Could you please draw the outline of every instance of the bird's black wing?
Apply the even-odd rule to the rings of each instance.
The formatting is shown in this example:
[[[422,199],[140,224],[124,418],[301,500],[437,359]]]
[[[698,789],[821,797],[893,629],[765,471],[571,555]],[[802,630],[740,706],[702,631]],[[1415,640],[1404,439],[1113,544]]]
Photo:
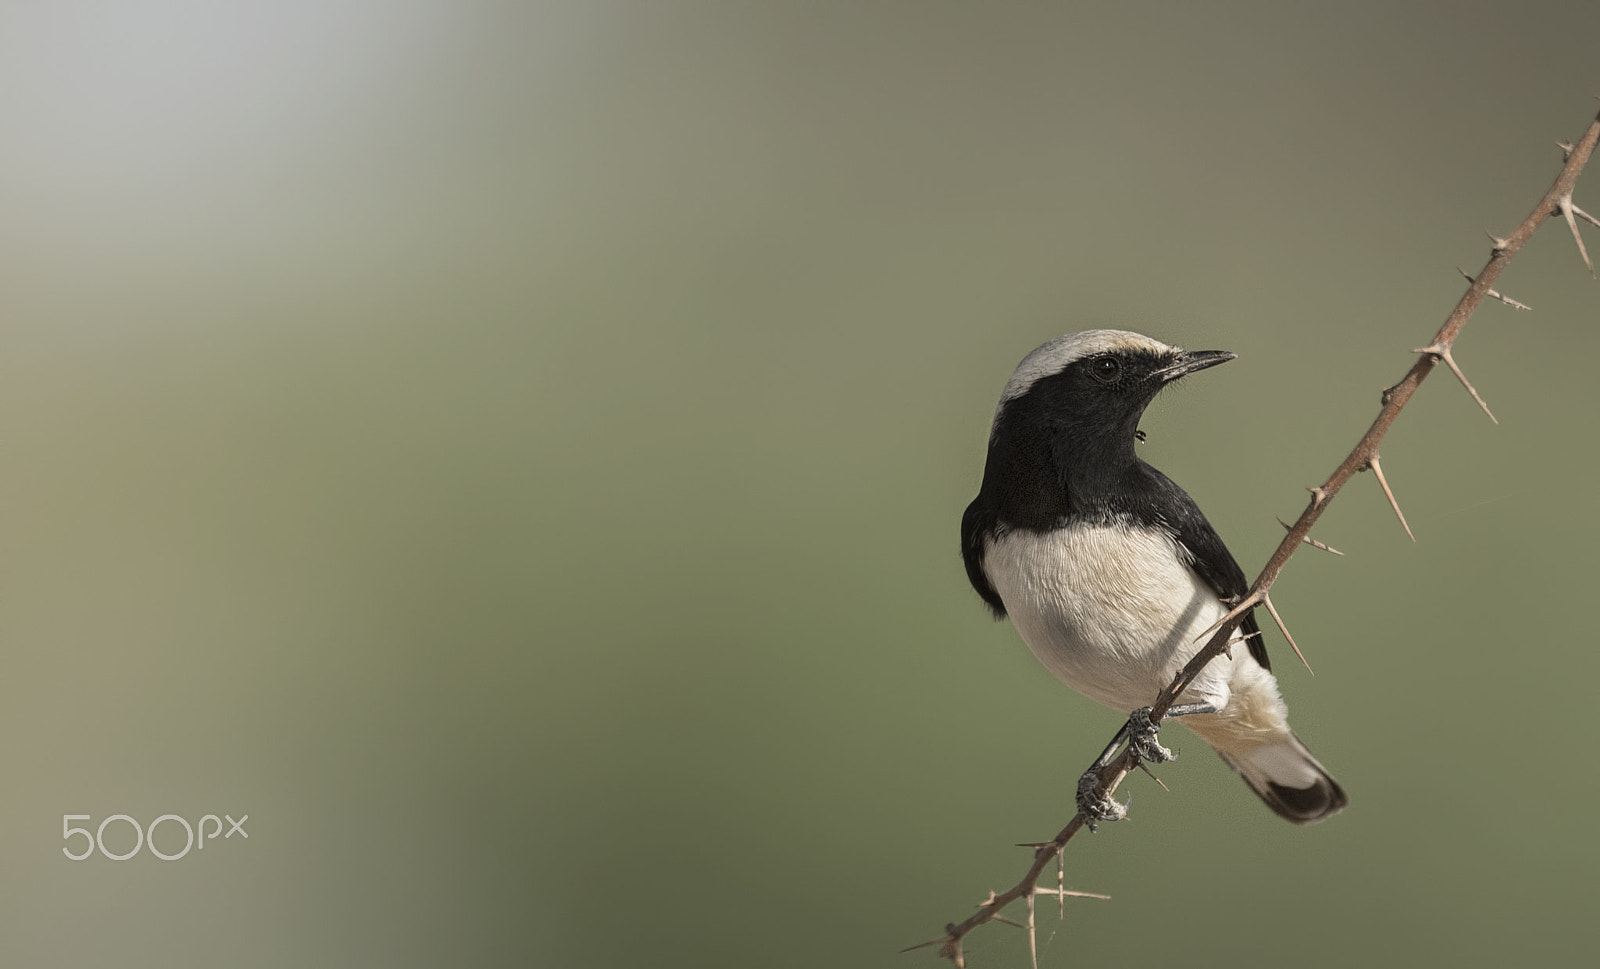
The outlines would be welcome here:
[[[1223,601],[1236,600],[1251,591],[1245,574],[1220,537],[1190,496],[1180,487],[1156,469],[1145,465],[1152,487],[1158,495],[1166,526],[1191,559],[1190,567]],[[1270,670],[1270,661],[1253,611],[1246,615],[1239,627],[1246,637],[1251,656],[1264,668]]]
[[[1005,606],[999,594],[987,577],[982,565],[987,540],[993,537],[998,527],[998,517],[991,504],[981,495],[968,506],[963,516],[961,531],[962,553],[969,580],[996,618],[1004,618],[1006,614]]]

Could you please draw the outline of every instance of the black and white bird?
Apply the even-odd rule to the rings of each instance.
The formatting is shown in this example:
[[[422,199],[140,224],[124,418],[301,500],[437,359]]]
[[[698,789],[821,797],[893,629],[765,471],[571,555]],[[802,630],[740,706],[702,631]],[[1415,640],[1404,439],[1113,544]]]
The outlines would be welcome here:
[[[969,580],[997,617],[1007,617],[1047,670],[1079,693],[1126,715],[1146,707],[1205,642],[1202,637],[1249,588],[1242,569],[1187,492],[1135,454],[1138,424],[1147,406],[1163,387],[1188,374],[1234,359],[1227,351],[1185,351],[1134,332],[1102,329],[1069,334],[1037,348],[1023,359],[1004,388],[993,420],[981,490],[962,518],[962,549]],[[1346,807],[1345,793],[1294,734],[1253,615],[1240,626],[1249,646],[1213,660],[1178,700],[1196,712],[1180,721],[1212,746],[1274,812],[1298,825],[1321,821]]]

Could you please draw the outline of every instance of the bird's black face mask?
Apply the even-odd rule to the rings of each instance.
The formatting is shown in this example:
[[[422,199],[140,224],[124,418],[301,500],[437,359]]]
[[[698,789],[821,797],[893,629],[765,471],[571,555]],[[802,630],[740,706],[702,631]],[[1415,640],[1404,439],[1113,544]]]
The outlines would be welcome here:
[[[1047,424],[1086,447],[1096,448],[1110,442],[1131,441],[1146,407],[1163,387],[1189,374],[1232,360],[1236,355],[1227,351],[1180,351],[1165,354],[1142,350],[1119,350],[1095,354],[1074,362],[1058,373],[1038,381],[1017,403],[1036,413],[1028,416]]]

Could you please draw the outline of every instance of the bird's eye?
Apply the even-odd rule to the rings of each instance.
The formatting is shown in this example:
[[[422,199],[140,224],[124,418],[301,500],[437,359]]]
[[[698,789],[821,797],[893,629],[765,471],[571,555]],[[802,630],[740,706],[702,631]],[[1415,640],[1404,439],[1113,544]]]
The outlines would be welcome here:
[[[1096,377],[1106,382],[1114,381],[1120,374],[1121,366],[1117,358],[1106,356],[1094,360],[1091,365],[1091,370]]]

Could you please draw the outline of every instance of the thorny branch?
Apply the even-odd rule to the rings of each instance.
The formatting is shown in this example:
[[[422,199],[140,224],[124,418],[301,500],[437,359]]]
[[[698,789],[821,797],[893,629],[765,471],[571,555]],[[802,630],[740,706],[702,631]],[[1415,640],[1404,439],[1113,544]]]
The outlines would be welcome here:
[[[1267,595],[1288,561],[1303,543],[1326,548],[1309,537],[1310,530],[1347,481],[1363,471],[1373,471],[1408,536],[1412,533],[1380,467],[1379,444],[1423,381],[1442,361],[1493,421],[1493,415],[1453,358],[1452,349],[1456,337],[1485,297],[1498,299],[1520,310],[1526,307],[1501,295],[1491,287],[1506,265],[1548,218],[1559,217],[1568,224],[1587,268],[1594,271],[1575,218],[1600,226],[1600,222],[1574,204],[1572,196],[1576,181],[1600,140],[1599,114],[1576,143],[1560,143],[1565,163],[1557,178],[1526,219],[1506,239],[1490,235],[1493,245],[1487,263],[1476,276],[1465,275],[1471,284],[1428,345],[1415,350],[1420,356],[1399,382],[1383,391],[1378,415],[1359,442],[1322,485],[1310,489],[1311,501],[1276,549],[1248,592],[1208,634],[1211,638],[1153,702],[1149,718],[1157,724],[1208,662],[1227,650],[1244,615],[1264,604],[1287,639],[1288,633]],[[1088,895],[1064,889],[1064,846],[1090,821],[1080,811],[1051,841],[1026,845],[1034,850],[1033,861],[1020,881],[1005,892],[991,892],[975,914],[961,922],[948,924],[944,935],[904,951],[937,946],[939,954],[964,969],[963,938],[976,927],[995,920],[1016,924],[998,914],[1010,903],[1026,899],[1032,962],[1037,969],[1037,942],[1033,916],[1036,895],[1055,895],[1063,906],[1068,895]],[[1098,772],[1099,791],[1109,798],[1131,771],[1143,766],[1134,751],[1124,745],[1121,753]],[[1058,864],[1057,888],[1040,888],[1037,880],[1053,859]],[[1109,747],[1126,744],[1128,729],[1125,724]]]

